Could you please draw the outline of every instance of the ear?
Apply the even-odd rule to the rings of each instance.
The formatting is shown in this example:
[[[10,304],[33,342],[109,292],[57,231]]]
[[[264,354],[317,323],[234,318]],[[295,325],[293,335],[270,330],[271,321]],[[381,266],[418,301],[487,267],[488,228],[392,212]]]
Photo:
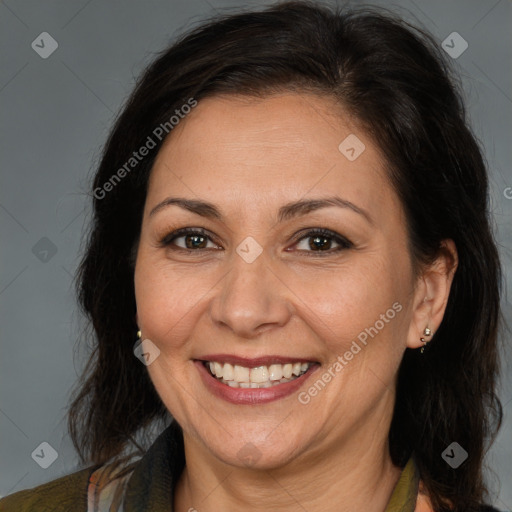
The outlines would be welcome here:
[[[440,325],[443,319],[451,288],[452,281],[458,265],[458,257],[455,243],[450,238],[442,241],[437,259],[425,268],[417,279],[413,302],[412,320],[408,330],[407,347],[415,349],[424,346],[420,338],[430,341]],[[428,327],[433,333],[429,336],[425,336],[424,331]]]

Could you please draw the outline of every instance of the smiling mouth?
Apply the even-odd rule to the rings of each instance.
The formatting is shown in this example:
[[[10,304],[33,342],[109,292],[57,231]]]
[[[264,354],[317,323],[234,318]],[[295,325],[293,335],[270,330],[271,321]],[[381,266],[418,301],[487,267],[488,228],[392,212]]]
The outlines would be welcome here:
[[[203,361],[203,364],[210,374],[213,377],[222,383],[234,388],[266,388],[290,382],[305,374],[315,363],[309,362],[299,362],[283,364],[273,364],[266,366],[247,367],[228,363],[222,363],[214,361]]]

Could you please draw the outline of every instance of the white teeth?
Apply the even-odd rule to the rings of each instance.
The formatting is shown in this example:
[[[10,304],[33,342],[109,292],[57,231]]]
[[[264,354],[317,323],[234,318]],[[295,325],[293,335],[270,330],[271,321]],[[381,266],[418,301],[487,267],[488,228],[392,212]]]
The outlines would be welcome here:
[[[283,369],[282,365],[274,364],[269,366],[269,377],[272,381],[281,379],[283,375]],[[306,365],[306,370],[307,368],[307,363],[305,363]]]
[[[216,376],[220,378],[223,377],[223,368],[221,364],[217,362],[215,362],[214,365],[214,372],[213,372]],[[210,364],[211,366],[211,363]]]
[[[297,376],[301,373],[301,363],[294,363],[292,373]]]
[[[302,362],[282,364],[272,364],[268,366],[260,366],[251,368],[214,361],[206,363],[206,367],[210,369],[210,373],[220,381],[234,388],[264,388],[289,382],[305,373],[310,367],[312,363]]]
[[[232,365],[228,363],[225,363],[222,370],[222,375],[223,379],[227,381],[231,381],[234,380],[234,370]]]
[[[250,372],[249,368],[237,365],[235,365],[234,368],[234,375],[233,380],[234,380],[238,382],[249,382],[249,376]]]
[[[261,367],[252,368],[250,372],[250,378],[251,382],[259,383],[263,383],[269,380],[269,371],[267,367],[265,366],[259,366]]]

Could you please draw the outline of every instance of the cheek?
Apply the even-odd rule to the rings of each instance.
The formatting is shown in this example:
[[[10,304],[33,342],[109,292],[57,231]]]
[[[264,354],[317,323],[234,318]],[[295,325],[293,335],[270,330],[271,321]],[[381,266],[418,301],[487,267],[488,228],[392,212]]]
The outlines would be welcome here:
[[[154,261],[141,257],[137,264],[135,272],[135,289],[137,313],[140,327],[145,337],[150,339],[159,346],[161,351],[173,351],[187,335],[197,320],[197,307],[198,298],[208,292],[208,287],[190,276],[181,276],[164,262]]]
[[[296,293],[303,301],[300,315],[307,318],[309,324],[323,343],[330,360],[351,350],[358,352],[353,358],[361,363],[374,361],[379,367],[382,354],[386,353],[386,359],[395,364],[395,359],[400,359],[404,336],[404,320],[407,296],[406,272],[395,274],[387,258],[376,258],[374,253],[368,257],[339,268],[336,272],[332,272],[322,282],[314,279],[302,281]],[[396,357],[387,357],[396,351]],[[352,369],[360,365],[351,363]]]
[[[385,259],[378,259],[371,255],[356,261],[356,258],[332,272],[325,274],[323,280],[320,276],[303,277],[295,283],[293,287],[296,294],[301,300],[296,302],[304,313],[316,326],[316,330],[331,344],[343,346],[349,340],[356,339],[359,334],[379,321],[379,328],[383,320],[380,320],[381,315],[394,318],[396,312],[392,307],[394,303],[403,300],[403,288],[400,278],[394,278]]]

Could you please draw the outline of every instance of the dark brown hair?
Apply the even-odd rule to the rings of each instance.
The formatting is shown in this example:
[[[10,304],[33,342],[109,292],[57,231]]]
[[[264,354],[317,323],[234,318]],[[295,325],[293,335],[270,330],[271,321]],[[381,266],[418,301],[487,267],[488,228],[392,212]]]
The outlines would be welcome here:
[[[159,56],[144,73],[110,133],[93,185],[94,209],[87,247],[78,275],[79,300],[93,327],[94,349],[71,405],[69,420],[71,436],[84,462],[101,463],[120,454],[135,434],[168,414],[148,376],[146,369],[132,353],[137,329],[135,321],[134,262],[149,174],[162,141],[106,193],[98,193],[153,132],[193,97],[197,101],[217,94],[260,96],[287,91],[308,91],[333,98],[357,119],[385,155],[390,177],[406,212],[412,260],[417,269],[437,256],[444,238],[455,240],[459,261],[443,322],[424,354],[407,349],[399,371],[394,415],[389,435],[391,456],[395,464],[402,466],[413,453],[436,511],[454,510],[460,512],[474,512],[486,493],[482,475],[483,456],[501,421],[501,405],[495,393],[497,373],[497,336],[499,316],[500,265],[489,220],[487,171],[478,145],[469,129],[459,89],[437,43],[430,36],[386,11],[371,9],[334,9],[308,2],[286,2],[261,11],[218,16],[186,34]],[[440,455],[455,440],[470,454],[464,464],[454,471]]]

